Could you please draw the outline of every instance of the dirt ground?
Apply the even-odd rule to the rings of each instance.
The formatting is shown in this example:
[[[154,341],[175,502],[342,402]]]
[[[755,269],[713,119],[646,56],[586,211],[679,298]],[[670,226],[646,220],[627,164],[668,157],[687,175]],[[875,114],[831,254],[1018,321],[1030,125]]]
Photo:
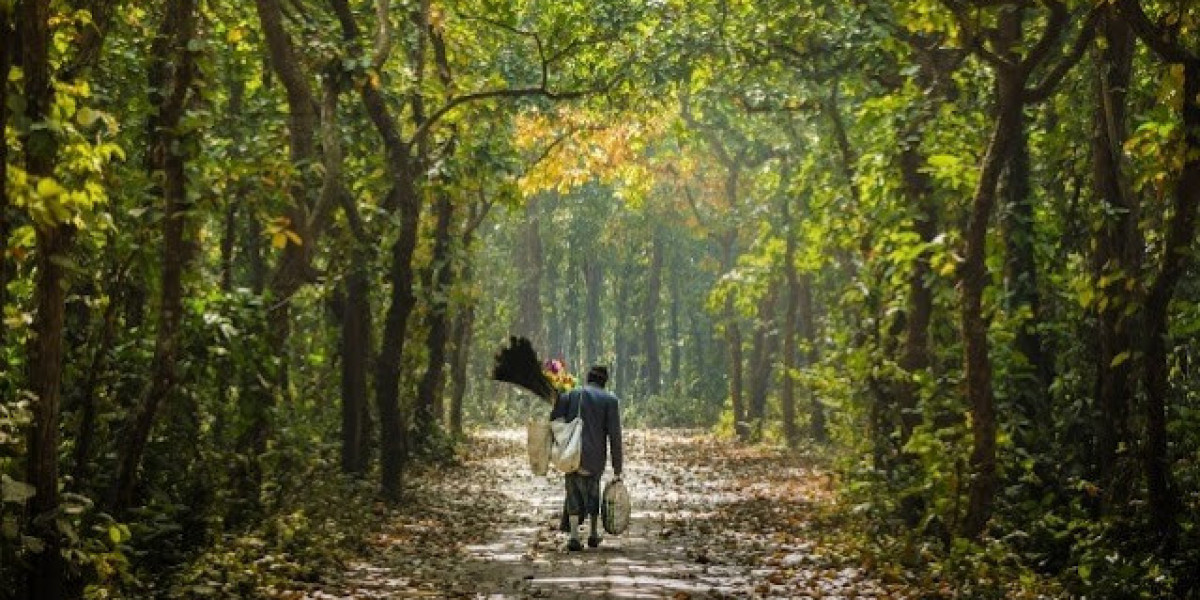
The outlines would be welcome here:
[[[626,434],[626,481],[633,498],[633,525],[623,536],[606,536],[600,548],[568,553],[557,527],[563,494],[561,476],[535,477],[528,471],[522,432],[502,431],[481,433],[471,443],[463,466],[414,475],[410,502],[371,544],[372,550],[336,581],[305,594],[312,599],[420,597],[460,598],[909,598],[900,585],[884,585],[822,543],[824,537],[812,517],[821,504],[832,502],[829,476],[778,450],[725,443],[699,432],[643,431]]]

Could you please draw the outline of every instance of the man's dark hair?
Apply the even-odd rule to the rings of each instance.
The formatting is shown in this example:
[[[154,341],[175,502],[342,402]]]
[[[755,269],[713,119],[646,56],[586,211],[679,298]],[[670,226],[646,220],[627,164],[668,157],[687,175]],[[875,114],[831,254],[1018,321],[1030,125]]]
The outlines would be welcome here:
[[[609,379],[608,370],[606,366],[596,365],[590,368],[586,376],[586,382],[590,384],[594,384],[601,388],[605,387]]]

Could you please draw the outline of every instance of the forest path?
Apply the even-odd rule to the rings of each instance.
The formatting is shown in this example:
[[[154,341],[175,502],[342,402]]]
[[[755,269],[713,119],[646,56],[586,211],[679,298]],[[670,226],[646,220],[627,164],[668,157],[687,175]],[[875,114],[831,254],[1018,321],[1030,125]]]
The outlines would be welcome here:
[[[560,475],[531,476],[525,459],[523,434],[514,430],[481,433],[469,444],[469,460],[451,471],[429,472],[414,476],[411,505],[373,542],[374,551],[327,589],[306,594],[310,599],[406,597],[473,598],[899,598],[908,595],[899,587],[882,585],[829,547],[816,518],[820,505],[832,502],[827,476],[800,459],[772,449],[726,443],[696,432],[640,431],[626,434],[626,480],[633,498],[633,525],[623,536],[606,536],[600,548],[567,553],[564,534],[556,532],[563,491]]]

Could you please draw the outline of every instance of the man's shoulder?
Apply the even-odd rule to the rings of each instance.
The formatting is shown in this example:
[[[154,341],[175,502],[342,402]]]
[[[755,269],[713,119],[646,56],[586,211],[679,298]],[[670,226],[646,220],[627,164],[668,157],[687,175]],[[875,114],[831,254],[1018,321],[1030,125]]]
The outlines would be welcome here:
[[[613,393],[603,388],[593,387],[589,386],[587,389],[591,392],[592,396],[598,401],[606,403],[619,403],[618,397]]]

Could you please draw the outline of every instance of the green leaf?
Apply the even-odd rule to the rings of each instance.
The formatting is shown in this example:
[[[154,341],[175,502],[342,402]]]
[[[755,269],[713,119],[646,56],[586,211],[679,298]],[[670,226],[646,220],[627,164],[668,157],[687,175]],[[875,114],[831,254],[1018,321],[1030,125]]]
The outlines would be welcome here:
[[[115,544],[120,544],[123,539],[123,534],[119,526],[115,525],[111,525],[108,529],[108,535],[111,541]]]
[[[1110,368],[1114,368],[1124,363],[1131,357],[1131,353],[1129,351],[1125,351],[1120,353],[1113,358],[1110,364]]]
[[[0,477],[0,495],[5,503],[23,504],[37,494],[34,486],[23,482],[17,481],[5,474]]]
[[[76,122],[83,127],[89,127],[101,118],[101,113],[88,107],[82,107],[76,114]]]
[[[45,199],[53,198],[65,193],[66,190],[52,178],[46,177],[39,180],[36,189],[38,196]]]
[[[957,156],[945,154],[937,154],[929,156],[928,160],[929,164],[932,166],[941,169],[957,167],[961,161]]]

